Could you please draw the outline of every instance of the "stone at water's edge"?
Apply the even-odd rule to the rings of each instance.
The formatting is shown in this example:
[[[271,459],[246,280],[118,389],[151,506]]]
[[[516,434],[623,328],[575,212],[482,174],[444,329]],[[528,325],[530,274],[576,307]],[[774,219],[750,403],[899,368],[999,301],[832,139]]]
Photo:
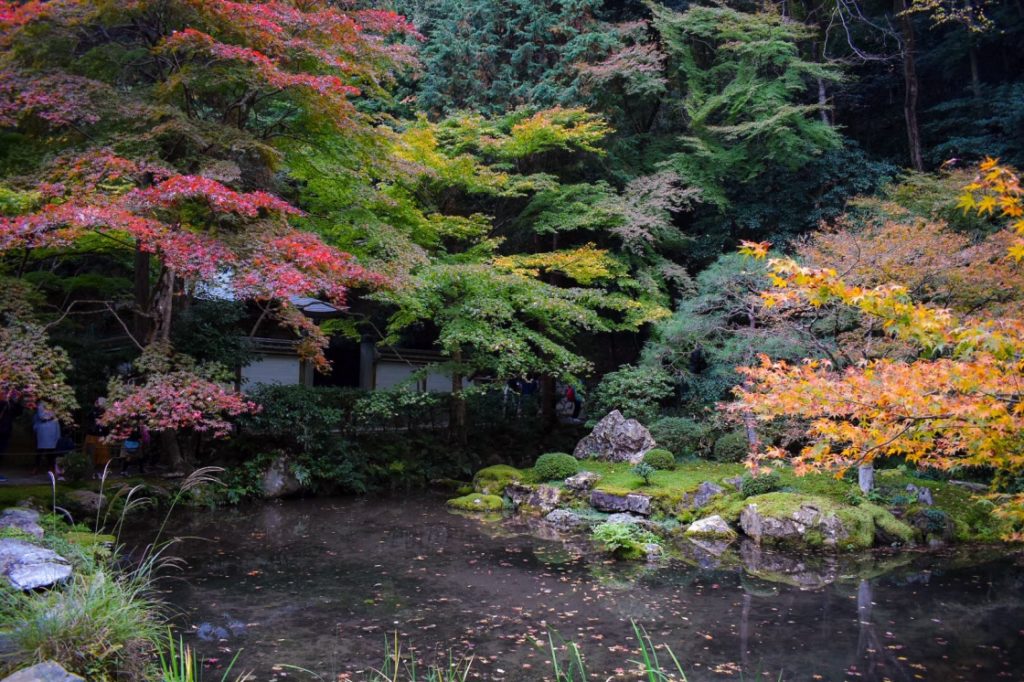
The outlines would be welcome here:
[[[825,513],[817,506],[809,502],[805,502],[787,515],[772,516],[760,513],[757,504],[749,504],[742,511],[740,517],[740,525],[744,533],[758,543],[766,542],[771,543],[798,544],[803,543],[808,532],[812,531],[820,538],[823,545],[835,547],[849,536],[849,531],[835,514]]]
[[[838,566],[833,557],[825,556],[817,556],[814,565],[809,565],[801,556],[790,553],[779,553],[764,549],[755,543],[744,540],[740,546],[740,554],[746,571],[751,574],[770,578],[775,581],[793,585],[802,590],[822,588],[836,581],[840,577]]]
[[[106,496],[89,490],[74,490],[66,495],[68,501],[75,507],[85,512],[94,513],[102,509],[106,502]]]
[[[595,490],[591,493],[590,504],[593,508],[603,512],[630,512],[646,516],[651,515],[651,500],[648,496],[632,493],[622,496]]]
[[[38,512],[32,509],[18,508],[7,508],[0,515],[0,529],[16,529],[38,538],[42,538],[44,533],[43,529],[39,524],[40,516]]]
[[[686,530],[685,534],[689,536],[712,538],[734,538],[738,535],[720,515],[715,515],[694,521]]]
[[[582,525],[583,521],[576,513],[563,509],[556,509],[547,514],[545,520],[558,530],[564,532],[570,531]]]
[[[262,483],[262,494],[264,498],[270,499],[290,496],[302,492],[304,487],[291,471],[286,457],[281,456],[274,459],[263,476]]]
[[[548,513],[555,509],[561,500],[562,491],[558,488],[550,485],[542,485],[532,486],[515,483],[511,483],[505,489],[505,496],[509,498],[515,508],[525,507],[532,508],[543,513]]]
[[[24,591],[47,587],[67,579],[71,576],[72,570],[66,559],[50,549],[43,548],[22,540],[7,538],[0,541],[0,574],[4,575],[15,589]]]
[[[567,489],[578,491],[584,491],[591,490],[601,477],[599,473],[588,471],[583,471],[565,479],[564,483]]]
[[[625,419],[618,410],[613,410],[594,427],[593,431],[578,443],[573,454],[578,459],[593,458],[610,461],[627,461],[634,464],[642,461],[644,455],[656,446],[655,441],[645,426],[632,419]]]
[[[84,678],[68,672],[56,662],[46,661],[16,672],[0,681],[1,682],[85,682]]]

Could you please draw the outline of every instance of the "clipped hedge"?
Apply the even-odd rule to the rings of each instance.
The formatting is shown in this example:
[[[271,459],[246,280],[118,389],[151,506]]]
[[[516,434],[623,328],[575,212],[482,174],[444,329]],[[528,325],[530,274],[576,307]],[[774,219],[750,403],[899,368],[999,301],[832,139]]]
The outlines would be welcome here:
[[[656,448],[647,452],[642,459],[644,463],[658,470],[673,470],[676,464],[674,455],[670,451],[663,449]]]
[[[579,469],[578,461],[571,455],[564,453],[546,453],[537,458],[533,468],[537,481],[548,481],[565,479],[577,473]]]

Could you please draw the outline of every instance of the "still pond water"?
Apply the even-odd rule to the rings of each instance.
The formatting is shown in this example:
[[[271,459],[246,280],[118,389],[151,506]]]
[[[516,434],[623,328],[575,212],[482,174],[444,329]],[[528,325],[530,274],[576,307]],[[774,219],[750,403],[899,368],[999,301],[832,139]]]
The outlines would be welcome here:
[[[181,579],[163,582],[167,600],[178,610],[181,633],[204,656],[226,662],[241,648],[237,669],[254,670],[256,680],[315,679],[280,664],[297,665],[317,673],[323,680],[360,679],[359,671],[381,664],[385,637],[395,633],[425,661],[454,652],[474,656],[471,678],[517,681],[549,679],[547,632],[581,645],[594,680],[628,672],[637,650],[631,620],[645,626],[654,642],[668,644],[683,663],[690,680],[1024,680],[1024,556],[977,548],[941,554],[917,552],[816,562],[762,553],[752,546],[700,547],[682,540],[677,557],[654,564],[611,563],[579,539],[562,540],[539,523],[507,518],[484,522],[447,512],[440,497],[411,496],[380,499],[322,499],[279,502],[229,511],[181,514],[170,532],[188,537],[174,552],[188,562]]]

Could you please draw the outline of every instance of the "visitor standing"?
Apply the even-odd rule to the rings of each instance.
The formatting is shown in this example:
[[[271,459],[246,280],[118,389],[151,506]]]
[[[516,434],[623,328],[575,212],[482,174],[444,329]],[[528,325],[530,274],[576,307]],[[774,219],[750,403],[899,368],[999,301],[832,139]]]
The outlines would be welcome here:
[[[33,420],[33,427],[36,437],[36,473],[38,473],[44,458],[46,459],[47,469],[56,477],[60,478],[60,472],[57,466],[57,449],[61,434],[60,424],[55,414],[41,402],[37,405]]]

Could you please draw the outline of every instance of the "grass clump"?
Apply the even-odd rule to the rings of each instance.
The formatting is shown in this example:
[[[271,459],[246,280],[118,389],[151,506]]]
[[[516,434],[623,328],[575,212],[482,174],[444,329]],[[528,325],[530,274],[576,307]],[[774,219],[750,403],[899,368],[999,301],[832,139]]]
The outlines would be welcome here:
[[[656,448],[647,452],[643,458],[643,462],[653,468],[659,470],[665,470],[667,471],[675,469],[676,464],[674,455],[669,451],[664,449]]]
[[[769,473],[756,476],[744,476],[741,485],[741,494],[746,498],[773,492],[779,489],[781,482],[779,475],[773,471]]]
[[[579,464],[575,457],[566,453],[548,453],[540,456],[536,461],[533,468],[534,473],[538,481],[548,481],[565,479],[577,473],[579,469]]]
[[[510,483],[523,481],[526,477],[524,472],[514,467],[502,464],[490,466],[479,470],[473,478],[473,490],[480,493],[495,495],[500,495]]]
[[[722,436],[715,441],[713,452],[713,456],[716,461],[726,463],[737,463],[743,461],[747,456],[749,449],[749,443],[746,433],[742,430],[734,430]]]
[[[501,511],[504,506],[503,498],[496,495],[474,493],[448,500],[447,505],[452,508],[464,511],[473,511],[486,512]]]

